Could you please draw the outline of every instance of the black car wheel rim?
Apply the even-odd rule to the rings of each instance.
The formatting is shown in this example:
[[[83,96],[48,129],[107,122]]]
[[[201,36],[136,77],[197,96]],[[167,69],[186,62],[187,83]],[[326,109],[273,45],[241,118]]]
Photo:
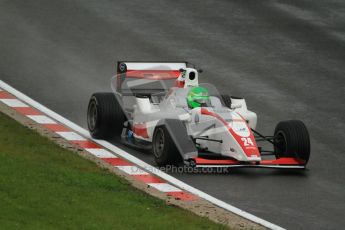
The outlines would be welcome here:
[[[282,155],[286,154],[287,150],[287,145],[286,138],[283,132],[279,132],[276,134],[275,141],[276,153],[280,154],[278,155]]]
[[[89,114],[88,119],[88,123],[90,130],[94,130],[96,126],[97,118],[98,114],[97,113],[97,106],[95,102],[96,101],[92,101],[90,104],[88,114]]]
[[[157,158],[161,157],[164,150],[165,139],[164,138],[164,131],[163,133],[162,129],[158,129],[156,133],[154,147],[154,154]]]

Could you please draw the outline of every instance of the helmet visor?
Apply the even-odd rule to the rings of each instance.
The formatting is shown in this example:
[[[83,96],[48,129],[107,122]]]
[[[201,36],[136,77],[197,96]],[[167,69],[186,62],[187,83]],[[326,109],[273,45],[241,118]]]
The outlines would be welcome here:
[[[202,96],[204,97],[196,97],[192,100],[197,103],[202,107],[206,107],[211,106],[210,100],[209,97],[208,97]]]

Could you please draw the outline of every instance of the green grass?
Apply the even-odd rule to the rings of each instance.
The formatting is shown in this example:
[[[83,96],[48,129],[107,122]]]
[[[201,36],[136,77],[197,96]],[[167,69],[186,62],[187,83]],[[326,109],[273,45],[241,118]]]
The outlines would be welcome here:
[[[168,206],[163,202],[131,187],[126,181],[113,175],[107,171],[99,168],[92,162],[81,158],[75,154],[58,146],[54,143],[0,113],[0,229],[165,229],[224,229],[225,227],[214,223],[183,210],[172,206]]]

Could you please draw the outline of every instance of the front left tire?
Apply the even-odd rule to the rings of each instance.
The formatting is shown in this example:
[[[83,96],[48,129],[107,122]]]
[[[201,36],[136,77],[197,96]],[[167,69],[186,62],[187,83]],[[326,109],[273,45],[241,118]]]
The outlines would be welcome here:
[[[182,159],[177,148],[168,131],[165,126],[159,126],[155,128],[155,130],[153,136],[152,144],[152,148],[154,156],[155,161],[158,166],[173,165],[178,165],[182,160]]]

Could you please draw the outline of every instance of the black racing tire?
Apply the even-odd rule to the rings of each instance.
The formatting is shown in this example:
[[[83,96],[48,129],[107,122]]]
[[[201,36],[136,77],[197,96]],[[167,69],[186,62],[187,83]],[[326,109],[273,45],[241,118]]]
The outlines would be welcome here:
[[[127,120],[119,101],[113,93],[94,93],[91,97],[89,102],[87,114],[87,118],[88,128],[92,137],[96,139],[109,139],[116,136],[120,136],[123,128],[123,123]]]
[[[230,96],[226,94],[222,94],[221,96],[223,100],[224,104],[225,102],[226,107],[231,108],[231,97]]]
[[[286,157],[294,157],[303,160],[305,165],[306,165],[310,157],[310,142],[309,133],[305,125],[302,121],[296,120],[290,120],[284,121],[278,123],[275,129],[274,134],[275,139],[274,144],[274,151],[277,158]]]
[[[174,165],[178,165],[182,160],[178,150],[174,142],[165,126],[159,126],[155,128],[153,136],[152,145],[152,149],[155,161],[158,166]]]

